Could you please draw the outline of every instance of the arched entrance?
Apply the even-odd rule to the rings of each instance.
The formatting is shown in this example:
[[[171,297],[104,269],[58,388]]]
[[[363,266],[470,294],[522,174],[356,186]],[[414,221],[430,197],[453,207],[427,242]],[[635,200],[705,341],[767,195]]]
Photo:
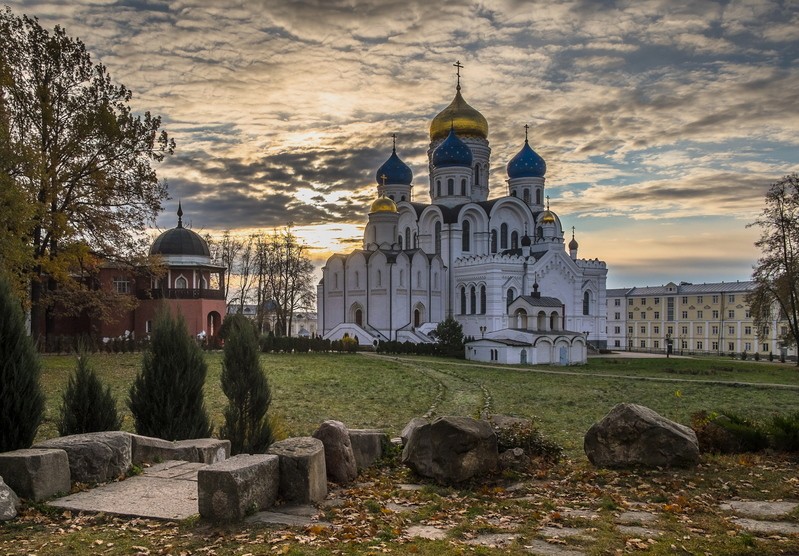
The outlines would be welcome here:
[[[526,349],[522,349],[520,355],[520,363],[523,364],[527,364],[527,353]]]
[[[215,311],[211,311],[207,316],[206,332],[209,337],[214,337],[217,333],[221,324],[221,315]]]
[[[423,305],[420,303],[414,307],[413,318],[413,325],[415,329],[425,322],[425,310]]]
[[[355,322],[358,326],[362,326],[363,322],[363,313],[361,308],[357,308],[355,311],[354,319],[355,317]]]
[[[518,309],[515,314],[516,324],[516,328],[526,330],[528,325],[527,312],[523,309]]]

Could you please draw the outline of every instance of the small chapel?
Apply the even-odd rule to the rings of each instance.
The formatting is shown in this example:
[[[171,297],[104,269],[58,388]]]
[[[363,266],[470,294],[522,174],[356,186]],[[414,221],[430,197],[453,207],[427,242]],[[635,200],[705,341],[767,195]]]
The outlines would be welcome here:
[[[375,345],[381,341],[431,342],[436,325],[450,316],[462,324],[465,335],[484,341],[467,349],[467,357],[495,361],[493,342],[516,338],[519,350],[500,348],[506,359],[518,357],[514,362],[584,362],[587,337],[595,348],[606,347],[606,262],[580,258],[573,228],[567,245],[560,217],[550,208],[545,189],[546,161],[530,146],[526,124],[522,147],[507,164],[503,186],[492,184],[488,122],[482,114],[466,102],[461,91],[461,64],[457,62],[457,81],[454,99],[431,121],[429,133],[428,166],[430,204],[414,201],[414,172],[397,154],[396,135],[390,157],[376,170],[376,197],[369,208],[362,246],[352,252],[334,254],[326,261],[317,290],[318,332],[327,339],[357,338],[361,345]]]

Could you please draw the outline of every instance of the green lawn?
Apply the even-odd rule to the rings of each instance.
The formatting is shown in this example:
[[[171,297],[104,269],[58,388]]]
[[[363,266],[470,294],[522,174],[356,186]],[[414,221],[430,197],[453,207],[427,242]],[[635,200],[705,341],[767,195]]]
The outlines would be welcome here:
[[[510,367],[486,366],[449,359],[332,354],[280,355],[262,355],[262,362],[272,388],[272,409],[287,435],[308,435],[325,419],[339,419],[352,428],[380,428],[396,436],[411,418],[429,413],[435,415],[455,414],[478,416],[482,410],[536,418],[543,432],[560,442],[571,456],[581,455],[583,433],[618,402],[641,403],[670,418],[687,424],[695,411],[731,410],[757,418],[766,418],[776,412],[799,412],[799,373],[794,366],[727,359],[630,359],[596,358],[583,367]],[[125,404],[128,388],[139,369],[140,354],[97,354],[93,360],[102,378],[110,385],[124,416],[123,428],[132,431],[132,420]],[[61,392],[75,363],[71,356],[47,356],[43,358],[43,383],[47,397],[47,417],[39,432],[40,439],[56,436],[55,422]],[[220,389],[221,353],[209,353],[206,403],[216,427],[220,425],[226,400]]]

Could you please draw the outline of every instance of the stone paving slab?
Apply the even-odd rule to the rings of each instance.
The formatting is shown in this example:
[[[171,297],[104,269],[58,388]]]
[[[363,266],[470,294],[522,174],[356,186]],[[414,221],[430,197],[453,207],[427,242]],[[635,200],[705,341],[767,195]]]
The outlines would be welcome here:
[[[746,518],[738,518],[731,520],[738,526],[748,531],[758,533],[774,534],[793,535],[799,535],[799,524],[789,522],[767,521],[762,521]]]
[[[794,502],[776,501],[763,501],[730,500],[721,503],[719,508],[726,511],[732,511],[750,517],[779,517],[790,513],[799,507],[799,503]]]
[[[656,529],[634,525],[618,525],[617,528],[622,534],[633,537],[652,538],[663,535],[663,533]]]
[[[553,544],[540,540],[533,540],[523,546],[524,548],[534,554],[540,556],[584,556],[585,553],[576,549],[557,544]]]
[[[512,543],[520,535],[504,533],[490,533],[478,535],[474,538],[465,540],[465,544],[476,546],[495,547],[503,547]]]
[[[620,524],[629,525],[640,523],[642,524],[657,521],[658,517],[652,513],[641,511],[626,511],[621,513],[616,517],[615,521]]]
[[[319,521],[315,521],[312,517],[301,515],[294,515],[271,511],[260,511],[244,519],[246,523],[250,523],[285,526],[307,527],[312,525],[326,527],[333,527],[330,523]]]
[[[198,463],[194,463],[179,461],[167,461],[150,467],[145,469],[144,474],[145,476],[169,479],[173,479],[197,481],[197,471],[208,464]]]
[[[431,526],[421,525],[410,526],[406,531],[406,535],[410,537],[417,537],[432,540],[438,540],[446,538],[447,530]]]
[[[544,526],[537,532],[547,538],[555,539],[572,538],[586,540],[594,540],[594,537],[590,535],[588,531],[584,529],[575,527],[564,527]]]

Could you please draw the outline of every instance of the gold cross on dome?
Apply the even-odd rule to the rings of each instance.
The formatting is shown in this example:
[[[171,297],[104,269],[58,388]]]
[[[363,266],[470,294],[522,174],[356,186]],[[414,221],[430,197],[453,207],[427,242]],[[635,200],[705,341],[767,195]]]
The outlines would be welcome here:
[[[460,71],[464,66],[460,63],[459,59],[453,66],[457,68],[456,70],[457,78],[457,87],[459,91],[460,89]]]
[[[381,177],[384,187],[386,184],[387,175],[383,174],[379,177]]]
[[[525,130],[525,142],[529,141],[528,140],[528,133],[529,125],[525,124],[524,126]]]

